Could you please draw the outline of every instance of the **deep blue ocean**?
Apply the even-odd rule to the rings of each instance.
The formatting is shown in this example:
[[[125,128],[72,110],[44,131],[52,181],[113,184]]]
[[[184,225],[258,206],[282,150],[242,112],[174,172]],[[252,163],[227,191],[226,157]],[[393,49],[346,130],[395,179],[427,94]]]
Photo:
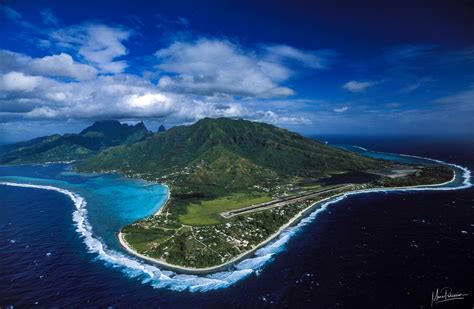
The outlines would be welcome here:
[[[0,185],[0,307],[110,307],[119,308],[142,307],[263,307],[268,306],[326,308],[431,308],[432,293],[445,287],[451,288],[453,292],[467,294],[464,299],[435,304],[433,308],[474,308],[474,189],[434,191],[384,192],[353,195],[330,205],[287,233],[275,243],[261,250],[254,258],[244,261],[229,271],[203,277],[180,275],[144,263],[124,253],[115,238],[115,233],[123,226],[157,211],[167,196],[167,189],[160,185],[125,179],[115,175],[78,175],[65,165],[0,167],[0,182],[35,184],[41,188]],[[376,151],[408,154],[441,160],[474,170],[474,142],[468,139],[395,137],[359,138],[338,136],[317,137],[335,144],[356,145]]]

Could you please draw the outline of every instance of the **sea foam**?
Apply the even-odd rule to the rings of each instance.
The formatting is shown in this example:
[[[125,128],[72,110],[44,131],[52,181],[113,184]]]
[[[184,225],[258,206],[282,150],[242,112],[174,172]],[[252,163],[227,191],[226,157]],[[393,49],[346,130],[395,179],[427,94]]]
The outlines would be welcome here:
[[[188,275],[160,269],[156,266],[125,254],[111,249],[98,237],[94,235],[92,228],[87,219],[86,201],[82,196],[67,190],[53,186],[6,182],[0,182],[0,185],[14,186],[55,191],[67,195],[73,202],[76,208],[73,214],[73,220],[77,231],[86,245],[90,253],[96,254],[98,259],[102,260],[108,265],[121,269],[128,277],[140,279],[145,284],[149,284],[156,288],[165,288],[177,291],[203,292],[212,290],[225,288],[230,286],[254,273],[258,272],[273,259],[274,255],[282,251],[292,236],[299,232],[302,228],[316,219],[318,214],[326,210],[329,205],[336,203],[352,195],[358,194],[378,192],[410,191],[445,190],[456,190],[471,187],[470,170],[462,166],[428,158],[406,155],[398,155],[427,160],[452,166],[458,170],[452,180],[440,186],[424,186],[408,188],[392,188],[360,190],[347,193],[316,203],[320,206],[293,226],[286,228],[273,240],[257,250],[252,257],[245,259],[234,265],[232,269],[227,271],[222,271],[207,275]],[[455,182],[458,172],[462,172],[462,181],[461,185],[450,187],[446,186]]]

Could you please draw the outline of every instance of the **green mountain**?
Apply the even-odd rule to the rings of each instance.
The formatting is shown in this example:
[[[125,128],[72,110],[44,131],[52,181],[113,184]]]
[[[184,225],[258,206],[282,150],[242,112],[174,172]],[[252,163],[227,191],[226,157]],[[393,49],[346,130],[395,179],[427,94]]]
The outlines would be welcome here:
[[[114,120],[105,120],[103,121],[98,121],[78,134],[52,135],[38,138],[28,141],[6,146],[0,149],[0,164],[42,163],[40,162],[62,161],[77,160],[86,158],[96,154],[106,148],[122,144],[131,144],[141,140],[151,135],[143,123],[141,122],[133,126],[121,123]]]
[[[177,126],[166,131],[157,133],[145,140],[129,145],[124,145],[108,148],[77,167],[84,171],[100,171],[115,170],[131,176],[153,180],[159,180],[176,185],[184,192],[190,191],[194,194],[221,196],[230,189],[234,191],[245,190],[256,185],[281,183],[280,180],[288,181],[297,177],[308,178],[320,178],[332,174],[350,171],[378,168],[387,163],[357,155],[304,137],[298,134],[269,124],[223,118],[215,119],[205,118],[190,126]]]
[[[127,176],[164,183],[169,186],[171,194],[158,215],[154,215],[124,227],[119,235],[128,247],[141,254],[171,264],[195,269],[221,265],[257,247],[272,237],[286,224],[297,218],[312,207],[318,207],[314,203],[335,195],[360,189],[444,183],[453,178],[453,171],[447,167],[439,166],[400,165],[386,161],[372,159],[304,137],[298,134],[269,124],[223,118],[217,119],[205,118],[189,126],[179,126],[152,134],[140,123],[134,126],[123,125],[116,121],[103,121],[95,123],[78,134],[54,135],[17,144],[0,150],[0,163],[24,163],[81,159],[74,165],[79,171],[104,172],[110,171],[119,172]],[[348,184],[344,182],[332,185],[320,179],[352,171],[378,173],[377,177],[362,183]]]

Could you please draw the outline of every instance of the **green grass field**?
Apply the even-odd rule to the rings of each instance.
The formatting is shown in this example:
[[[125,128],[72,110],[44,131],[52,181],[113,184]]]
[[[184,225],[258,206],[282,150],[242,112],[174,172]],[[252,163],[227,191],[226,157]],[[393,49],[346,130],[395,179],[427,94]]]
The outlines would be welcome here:
[[[222,223],[223,219],[219,214],[225,211],[242,208],[255,204],[266,202],[271,200],[271,197],[266,193],[251,192],[253,193],[236,193],[217,199],[208,201],[204,201],[198,204],[189,204],[187,208],[187,214],[180,216],[181,224],[198,226],[201,225],[210,225]]]

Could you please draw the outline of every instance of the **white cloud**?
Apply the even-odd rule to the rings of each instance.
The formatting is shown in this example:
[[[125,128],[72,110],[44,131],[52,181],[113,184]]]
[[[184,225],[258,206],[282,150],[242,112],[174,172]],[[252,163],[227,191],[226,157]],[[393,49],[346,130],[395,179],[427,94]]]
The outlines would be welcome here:
[[[268,97],[293,95],[293,90],[278,84],[291,76],[291,70],[281,64],[267,61],[254,53],[245,51],[228,41],[202,39],[196,42],[177,42],[168,47],[157,51],[156,56],[160,62],[158,68],[175,76],[166,76],[159,80],[159,87],[170,91],[185,92],[204,95],[213,95],[224,94],[248,97]]]
[[[112,60],[118,57],[126,55],[128,52],[124,45],[121,42],[130,36],[130,32],[119,29],[101,25],[89,26],[87,30],[89,37],[85,44],[79,50],[79,54],[83,56],[87,60],[97,64],[99,67],[103,67],[105,71],[113,73],[121,73],[126,66],[125,61],[113,62]]]
[[[193,122],[204,117],[222,117],[243,118],[256,121],[263,121],[280,125],[306,125],[312,122],[304,113],[299,115],[287,109],[280,111],[272,109],[272,101],[268,101],[268,108],[257,99],[249,102],[229,97],[216,98],[164,92],[151,83],[136,76],[131,75],[99,76],[92,80],[73,82],[55,81],[42,77],[29,76],[22,73],[15,72],[5,74],[0,81],[0,105],[9,107],[8,111],[0,112],[0,121],[13,121],[21,119],[35,120],[58,119],[87,119],[110,118],[124,119],[137,118],[143,119],[158,118],[167,118],[167,121],[176,123]],[[297,108],[298,100],[289,100],[284,106]]]
[[[260,111],[255,114],[256,120],[274,124],[281,125],[309,125],[312,123],[311,119],[305,116],[293,116],[281,115],[273,111]]]
[[[38,107],[34,108],[31,112],[26,113],[26,118],[39,118],[37,119],[53,118],[59,116],[60,114],[58,111],[51,108],[47,106],[40,106],[42,107]]]
[[[28,56],[18,53],[13,52],[8,50],[0,50],[0,73],[2,72],[15,71],[22,71],[28,64],[31,60],[32,58]]]
[[[139,117],[144,117],[149,118],[150,116],[156,115],[161,117],[166,116],[170,116],[178,112],[182,102],[177,102],[177,97],[168,94],[155,92],[145,92],[141,94],[134,94],[128,95],[120,99],[120,108],[122,113],[125,114],[137,115]]]
[[[6,50],[0,50],[0,72],[19,71],[33,75],[38,75],[50,77],[63,77],[81,80],[91,79],[95,77],[98,71],[92,66],[79,63],[73,60],[73,59],[70,55],[63,53],[56,55],[46,56],[42,58],[32,58],[28,56]]]
[[[368,82],[349,81],[342,86],[342,88],[351,92],[363,92],[368,88],[376,84],[376,82],[372,82],[366,81]]]
[[[166,116],[175,112],[171,107],[179,109],[179,105],[173,105],[174,96],[158,92],[152,84],[134,76],[128,75],[124,76],[100,76],[93,80],[72,83],[60,82],[43,88],[40,83],[35,89],[35,103],[31,110],[23,115],[28,118],[40,119],[55,118],[61,119],[66,118],[93,118],[108,117],[112,118],[135,117],[151,117]],[[18,101],[18,96],[13,99]]]
[[[122,44],[132,35],[131,31],[123,28],[115,27],[99,24],[86,24],[84,25],[77,25],[65,28],[55,30],[50,32],[50,38],[52,42],[62,48],[73,50],[87,62],[96,66],[104,73],[113,73],[115,74],[123,72],[127,66],[127,61],[115,59],[128,54],[128,49]]]
[[[329,58],[334,54],[328,51],[303,51],[287,45],[263,45],[254,50],[246,49],[226,40],[208,39],[202,39],[191,42],[175,42],[168,47],[158,50],[155,54],[159,60],[158,68],[171,75],[166,75],[161,78],[158,85],[162,89],[175,92],[196,94],[209,96],[224,95],[264,98],[293,95],[295,91],[281,84],[295,75],[294,66],[314,69],[322,69],[327,68]]]
[[[128,63],[121,58],[129,53],[124,43],[132,35],[131,31],[121,27],[92,23],[57,28],[58,21],[50,11],[42,11],[43,22],[53,27],[46,30],[48,40],[42,39],[42,46],[59,52],[39,58],[6,50],[0,50],[0,122],[10,122],[19,120],[38,121],[48,120],[114,118],[120,119],[147,118],[165,118],[173,123],[191,122],[206,117],[229,117],[268,122],[281,125],[306,125],[312,122],[302,113],[298,113],[299,99],[272,101],[272,98],[293,95],[294,91],[283,84],[296,74],[295,68],[323,69],[323,60],[313,52],[302,51],[286,45],[270,46],[261,45],[255,49],[247,49],[226,40],[203,39],[190,42],[176,42],[156,52],[155,56],[158,61],[156,75],[161,77],[156,85],[144,76],[123,73]],[[274,104],[287,107],[279,110],[274,108]]]
[[[33,76],[29,76],[22,73],[13,71],[6,74],[0,77],[0,90],[7,92],[30,92],[36,89],[44,80],[42,77]]]
[[[339,113],[347,111],[349,108],[350,107],[345,106],[343,107],[333,109],[334,112]]]
[[[91,66],[75,62],[70,55],[63,53],[61,54],[43,57],[32,60],[29,64],[29,69],[30,71],[39,75],[50,76],[70,77],[79,80],[84,80],[93,78],[97,75],[97,70]]]

